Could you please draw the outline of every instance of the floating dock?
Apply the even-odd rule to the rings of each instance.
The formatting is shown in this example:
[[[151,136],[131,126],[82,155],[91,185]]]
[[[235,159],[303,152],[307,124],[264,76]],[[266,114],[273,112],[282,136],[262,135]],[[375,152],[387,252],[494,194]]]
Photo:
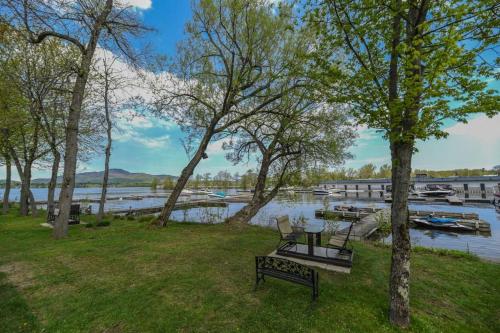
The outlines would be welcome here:
[[[241,195],[237,196],[217,199],[193,200],[177,202],[174,207],[174,210],[184,210],[196,208],[207,207],[227,207],[229,203],[246,203],[251,200],[251,196],[245,195]],[[143,208],[132,208],[116,210],[111,210],[107,212],[109,213],[119,215],[123,214],[136,215],[150,215],[155,214],[161,212],[164,206],[160,206],[151,207]]]
[[[330,219],[341,219],[352,220],[354,224],[352,231],[353,239],[359,240],[367,238],[375,232],[378,228],[379,215],[383,214],[390,217],[390,209],[372,208],[362,208],[350,207],[353,211],[345,211],[346,207],[340,206],[336,206],[337,210],[315,210],[315,216],[319,218]],[[425,211],[409,210],[411,220],[419,217],[433,215],[437,217],[455,218],[462,225],[474,228],[477,232],[484,233],[491,233],[491,225],[487,222],[479,219],[478,214],[474,213],[440,212],[442,211]],[[339,233],[348,233],[348,228],[339,231]]]

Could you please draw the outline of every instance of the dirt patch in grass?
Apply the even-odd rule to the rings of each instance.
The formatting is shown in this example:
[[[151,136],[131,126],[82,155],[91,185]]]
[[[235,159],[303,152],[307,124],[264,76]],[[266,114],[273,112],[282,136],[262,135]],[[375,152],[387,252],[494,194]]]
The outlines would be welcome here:
[[[13,262],[11,263],[6,263],[0,266],[0,272],[5,273],[7,277],[8,282],[20,289],[25,289],[30,287],[34,285],[35,281],[31,268],[26,263],[20,262]]]

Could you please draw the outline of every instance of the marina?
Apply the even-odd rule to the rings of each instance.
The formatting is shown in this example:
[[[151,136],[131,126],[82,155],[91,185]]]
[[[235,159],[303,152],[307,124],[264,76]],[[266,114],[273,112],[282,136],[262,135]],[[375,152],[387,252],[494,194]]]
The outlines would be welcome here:
[[[464,206],[454,206],[447,203],[434,200],[410,201],[410,212],[413,217],[424,217],[437,212],[443,216],[465,220],[471,220],[470,225],[475,224],[474,220],[481,220],[489,223],[491,232],[459,233],[436,229],[410,228],[412,245],[436,248],[443,248],[469,251],[489,260],[500,261],[500,215],[490,203],[464,202]],[[273,216],[288,214],[293,222],[305,218],[308,224],[332,224],[340,229],[346,228],[353,219],[362,218],[374,212],[391,206],[378,196],[369,198],[365,192],[342,194],[338,196],[313,195],[311,189],[281,191],[279,195],[261,210],[252,220],[252,224],[275,228]],[[225,199],[210,198],[206,195],[194,195],[181,197],[171,218],[178,221],[190,221],[204,223],[220,223],[243,207],[253,195],[248,191],[229,189]],[[114,214],[127,214],[131,208],[134,215],[159,214],[170,192],[163,190],[153,191],[149,188],[142,187],[116,188],[108,188],[109,198],[122,198],[122,200],[107,200],[105,210]],[[74,198],[84,208],[90,205],[93,212],[97,212],[100,188],[76,188]],[[46,201],[47,189],[33,188],[33,194],[38,202]],[[335,215],[333,219],[326,220],[317,213],[323,209]],[[341,206],[347,209],[352,206],[359,208],[358,212],[342,211],[335,211],[335,206]],[[16,189],[11,192],[10,197],[13,202],[17,200],[19,193]],[[386,243],[391,241],[391,236],[386,236],[381,241]],[[141,196],[143,200],[133,200]],[[440,200],[443,198],[432,198]]]

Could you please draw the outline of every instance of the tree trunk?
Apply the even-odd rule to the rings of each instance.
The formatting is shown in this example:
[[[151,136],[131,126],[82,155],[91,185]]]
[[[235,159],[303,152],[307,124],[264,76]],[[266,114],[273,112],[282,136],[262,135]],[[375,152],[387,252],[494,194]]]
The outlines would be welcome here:
[[[22,182],[21,189],[21,201],[20,214],[23,216],[27,216],[29,213],[29,209],[31,205],[32,211],[32,215],[36,217],[36,205],[34,202],[33,196],[31,192],[30,186],[31,178],[31,172],[32,164],[26,160],[25,163],[22,177],[20,177]]]
[[[35,199],[31,189],[30,187],[29,192],[29,198],[30,206],[32,214],[33,218],[34,217],[38,216],[38,212]]]
[[[9,198],[11,186],[11,160],[9,155],[5,153],[4,157],[5,159],[6,177],[4,190],[3,199],[3,204],[2,211],[4,215],[8,213],[9,209]]]
[[[54,160],[52,165],[51,178],[48,187],[47,211],[48,216],[49,215],[53,215],[54,214],[55,202],[55,190],[57,186],[57,179],[60,162],[61,157],[59,152],[56,150],[54,150],[53,153]]]
[[[401,327],[407,327],[409,323],[410,261],[410,253],[411,247],[409,231],[408,194],[410,184],[411,168],[411,163],[413,148],[411,144],[405,143],[391,143],[392,167],[392,202],[391,213],[392,235],[392,254],[390,284],[390,322]]]
[[[254,216],[258,213],[260,209],[267,205],[277,194],[280,186],[276,186],[271,192],[266,195],[262,197],[256,198],[252,198],[252,201],[245,206],[239,211],[234,215],[228,219],[227,223],[238,224],[242,224],[249,223]]]
[[[97,217],[96,219],[97,223],[101,223],[104,213],[104,206],[106,198],[108,181],[109,171],[109,164],[111,151],[112,141],[112,126],[109,107],[108,95],[109,85],[108,78],[106,75],[104,98],[105,110],[107,129],[107,145],[105,151],[105,165],[103,179],[101,195]]]
[[[55,221],[53,232],[53,238],[58,239],[66,237],[68,232],[68,223],[74,190],[78,148],[78,136],[80,116],[86,86],[90,68],[100,34],[102,25],[111,11],[112,7],[112,1],[106,1],[106,7],[93,28],[91,37],[85,53],[82,56],[82,61],[79,70],[79,74],[76,79],[72,94],[72,99],[67,120],[66,133],[66,139],[64,159],[64,167],[63,176],[59,198],[59,214]]]
[[[264,153],[256,183],[254,190],[254,194],[251,201],[234,215],[228,219],[227,223],[248,223],[258,212],[262,207],[266,205],[269,201],[273,199],[277,192],[273,194],[274,190],[266,196],[265,193],[265,189],[268,171],[271,164],[271,157],[268,153]]]
[[[210,127],[206,131],[204,136],[201,141],[198,149],[188,164],[183,170],[172,192],[168,198],[160,215],[158,219],[158,224],[161,226],[165,226],[168,221],[176,203],[181,193],[194,171],[194,170],[204,155],[207,147],[214,133],[216,121],[213,121]]]

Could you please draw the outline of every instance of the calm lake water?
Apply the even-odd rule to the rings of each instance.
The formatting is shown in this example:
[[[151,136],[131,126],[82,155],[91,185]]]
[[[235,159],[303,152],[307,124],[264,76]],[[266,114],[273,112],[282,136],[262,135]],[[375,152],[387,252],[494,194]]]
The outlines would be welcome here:
[[[443,248],[469,251],[489,260],[500,261],[500,214],[496,213],[492,205],[479,204],[475,205],[457,206],[439,204],[411,203],[410,209],[457,212],[473,212],[479,214],[480,219],[487,221],[491,224],[491,235],[460,234],[435,230],[411,229],[411,241],[415,245],[437,248]],[[328,206],[331,210],[336,205],[351,205],[361,207],[390,207],[390,205],[379,200],[359,199],[355,197],[342,197],[338,198],[317,196],[307,193],[297,193],[295,194],[281,194],[260,211],[252,220],[252,224],[275,227],[273,218],[280,215],[288,214],[293,221],[303,217],[311,224],[326,224],[324,220],[315,218],[314,211]],[[159,206],[163,204],[168,193],[162,190],[152,191],[148,188],[135,188],[108,188],[108,197],[124,197],[124,200],[109,200],[106,205],[106,210]],[[198,208],[185,211],[175,211],[171,217],[178,221],[193,221],[207,223],[217,223],[232,215],[244,206],[244,203],[232,203],[227,207]],[[100,188],[77,188],[74,195],[75,199],[94,199],[100,196]],[[33,192],[36,200],[46,200],[47,194],[47,189],[35,188]],[[145,198],[141,200],[126,200],[125,197],[135,195],[157,195],[157,198]],[[339,227],[347,226],[349,222],[343,221],[337,221],[326,226]],[[10,194],[11,200],[17,200],[19,196],[19,189],[13,189]],[[93,211],[97,211],[97,204],[91,203]],[[191,196],[191,198],[201,199],[207,196]],[[228,194],[234,194],[235,190],[229,190]],[[181,200],[188,200],[190,197],[181,197]],[[383,241],[390,242],[390,236]],[[4,195],[1,189],[0,195]]]

